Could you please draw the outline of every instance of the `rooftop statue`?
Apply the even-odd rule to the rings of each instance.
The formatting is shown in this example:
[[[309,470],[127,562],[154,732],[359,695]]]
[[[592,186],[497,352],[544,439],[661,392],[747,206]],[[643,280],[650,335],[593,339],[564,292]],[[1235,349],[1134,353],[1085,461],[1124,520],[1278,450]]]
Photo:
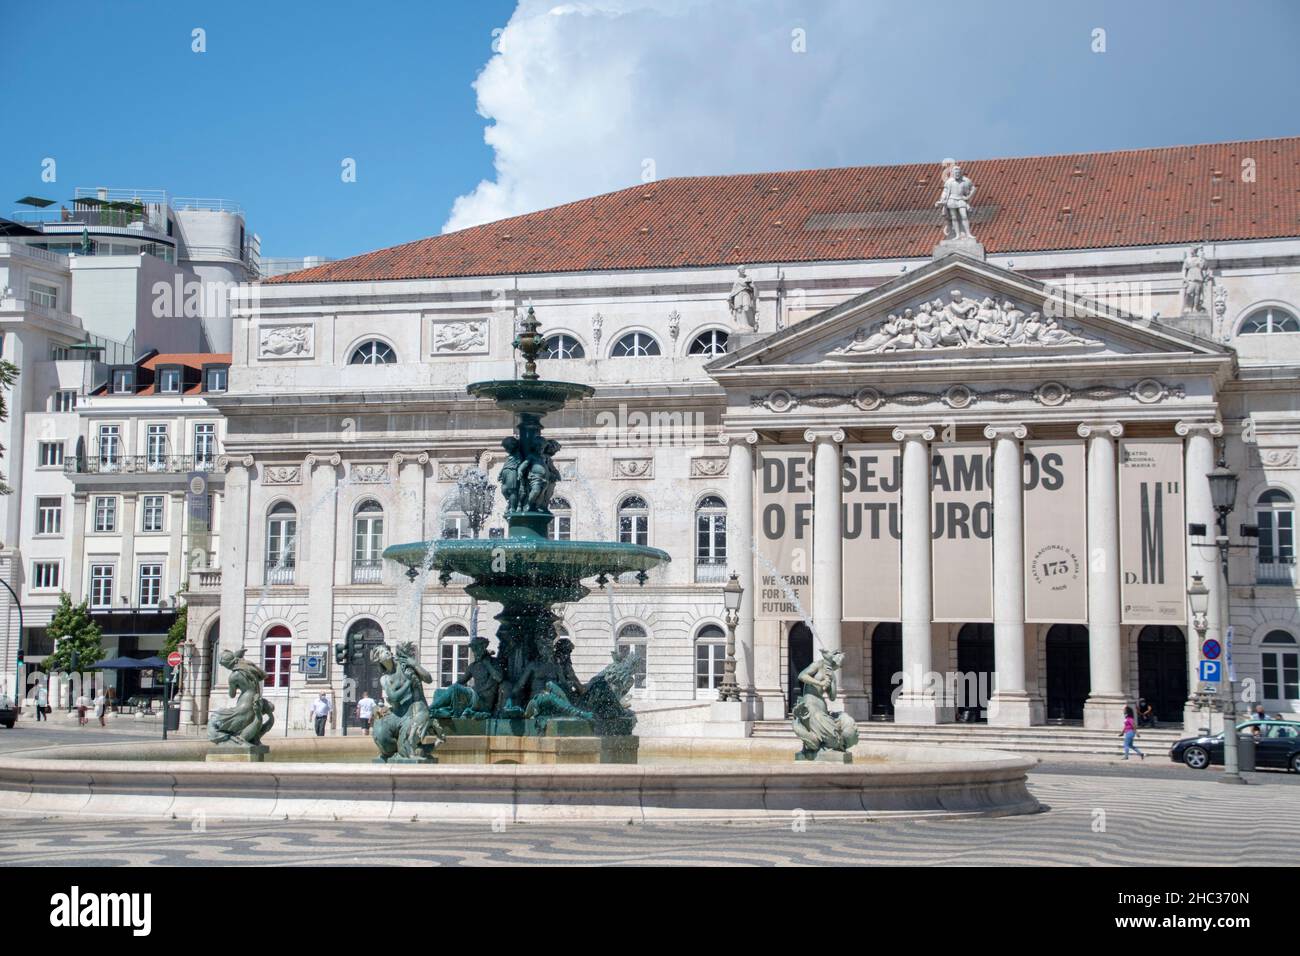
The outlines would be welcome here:
[[[964,175],[960,166],[954,165],[944,183],[941,195],[935,206],[944,208],[946,218],[945,239],[974,238],[969,225],[969,213],[976,189],[972,181]]]
[[[757,329],[756,311],[757,305],[757,295],[753,281],[748,277],[744,265],[737,268],[737,275],[728,297],[728,304],[734,322],[754,330]]]
[[[1195,246],[1188,251],[1182,264],[1182,294],[1181,311],[1183,315],[1194,314],[1206,313],[1206,288],[1211,278],[1208,262],[1203,255],[1203,247]]]

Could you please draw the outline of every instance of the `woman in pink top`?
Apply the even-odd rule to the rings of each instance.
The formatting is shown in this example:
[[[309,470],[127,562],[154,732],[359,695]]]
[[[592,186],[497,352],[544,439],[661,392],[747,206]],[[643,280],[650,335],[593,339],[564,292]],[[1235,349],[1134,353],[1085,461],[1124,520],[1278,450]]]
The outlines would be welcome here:
[[[1136,726],[1134,712],[1131,707],[1127,706],[1124,709],[1124,719],[1122,735],[1123,739],[1123,760],[1129,759],[1129,750],[1136,752],[1141,760],[1146,756],[1133,742],[1136,735]]]

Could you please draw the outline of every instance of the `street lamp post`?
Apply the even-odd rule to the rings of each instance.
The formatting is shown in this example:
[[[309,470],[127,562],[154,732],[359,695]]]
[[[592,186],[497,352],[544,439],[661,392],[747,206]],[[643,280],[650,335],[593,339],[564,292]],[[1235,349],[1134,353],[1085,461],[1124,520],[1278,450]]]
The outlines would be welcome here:
[[[23,656],[22,649],[25,634],[23,620],[23,610],[21,602],[17,594],[7,581],[0,578],[0,583],[10,595],[17,610],[19,627],[17,652],[15,656],[16,664],[13,702],[16,712],[21,712],[21,703],[23,690],[21,686],[22,682],[21,672]]]
[[[1224,756],[1225,768],[1222,781],[1226,783],[1243,784],[1247,781],[1239,773],[1238,746],[1235,716],[1235,692],[1230,673],[1225,676],[1226,700],[1224,704]],[[1193,573],[1191,586],[1187,590],[1194,628],[1198,636],[1198,644],[1203,645],[1208,627],[1209,590],[1205,585],[1201,574]]]
[[[719,702],[739,702],[741,698],[736,678],[735,639],[735,630],[738,625],[743,592],[743,587],[740,583],[736,572],[732,572],[728,581],[723,589],[725,620],[728,630],[723,680],[719,688]]]

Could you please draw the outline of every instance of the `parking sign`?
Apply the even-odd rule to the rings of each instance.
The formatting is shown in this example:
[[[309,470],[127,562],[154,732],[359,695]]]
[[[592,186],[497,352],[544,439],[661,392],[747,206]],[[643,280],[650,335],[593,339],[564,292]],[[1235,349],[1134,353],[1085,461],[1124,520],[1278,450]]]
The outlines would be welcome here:
[[[1221,681],[1221,663],[1216,660],[1203,660],[1199,662],[1200,664],[1200,681],[1208,683],[1217,683]]]

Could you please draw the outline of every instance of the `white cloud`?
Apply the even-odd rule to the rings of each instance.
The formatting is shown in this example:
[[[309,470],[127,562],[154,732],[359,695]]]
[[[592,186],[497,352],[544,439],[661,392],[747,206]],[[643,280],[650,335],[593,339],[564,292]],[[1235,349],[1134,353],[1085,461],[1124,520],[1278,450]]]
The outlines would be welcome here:
[[[867,58],[894,59],[883,51],[877,16],[860,0],[707,2],[703,0],[606,0],[557,4],[552,0],[522,0],[500,37],[499,49],[475,81],[479,111],[489,122],[484,139],[495,150],[495,176],[456,200],[443,231],[450,231],[637,184],[653,169],[653,178],[854,164],[873,160],[867,151],[885,122],[900,109],[889,86],[869,90]],[[805,52],[796,52],[799,30],[804,31]],[[932,72],[922,57],[921,72]]]

